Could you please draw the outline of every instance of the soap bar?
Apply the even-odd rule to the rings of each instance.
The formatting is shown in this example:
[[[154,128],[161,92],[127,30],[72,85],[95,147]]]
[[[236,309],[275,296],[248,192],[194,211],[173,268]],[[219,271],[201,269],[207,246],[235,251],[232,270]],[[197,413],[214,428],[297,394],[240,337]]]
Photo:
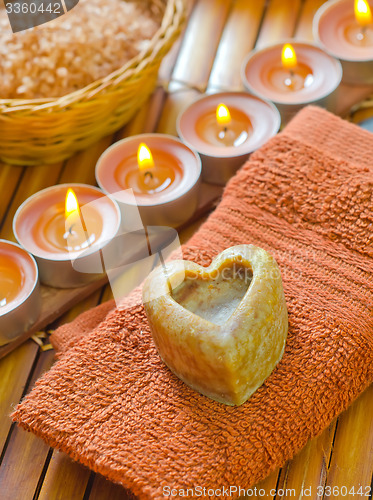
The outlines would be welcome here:
[[[157,268],[149,275],[143,287],[143,301],[153,338],[160,356],[173,373],[193,389],[215,400],[228,405],[241,405],[260,387],[281,359],[284,351],[288,328],[288,318],[280,271],[274,258],[263,249],[250,245],[239,245],[225,250],[215,258],[209,267],[203,267],[193,262],[181,260],[172,261]]]

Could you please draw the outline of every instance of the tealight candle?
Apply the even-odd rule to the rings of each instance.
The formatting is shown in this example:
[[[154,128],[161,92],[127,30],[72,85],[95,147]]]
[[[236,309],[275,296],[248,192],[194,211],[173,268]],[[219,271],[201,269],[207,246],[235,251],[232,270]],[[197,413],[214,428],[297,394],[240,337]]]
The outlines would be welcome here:
[[[340,59],[343,67],[343,81],[348,83],[373,84],[373,19],[371,8],[366,0],[331,0],[321,6],[314,17],[313,28],[314,37],[322,47],[330,54]]]
[[[43,190],[30,197],[18,208],[13,221],[13,230],[18,242],[36,258],[39,268],[40,278],[43,283],[54,287],[65,288],[81,286],[102,276],[105,271],[105,265],[112,265],[112,260],[116,258],[116,250],[112,243],[120,228],[121,219],[120,210],[116,203],[95,187],[81,184],[61,184]],[[87,269],[86,273],[78,272],[75,267]],[[74,260],[79,266],[73,265]]]
[[[8,241],[0,240],[0,346],[7,344],[29,329],[39,316],[41,304],[40,295],[38,273],[38,269],[34,258],[23,249],[17,245]]]
[[[124,227],[133,225],[130,217],[136,218],[138,210],[144,225],[177,227],[190,218],[197,207],[201,168],[201,163],[198,154],[176,138],[163,134],[143,134],[118,141],[106,150],[99,159],[96,168],[96,176],[97,182],[102,189],[117,200],[122,210]]]
[[[250,153],[262,145],[271,137],[277,133],[281,122],[279,113],[273,104],[243,92],[224,92],[203,96],[194,102],[180,114],[177,120],[177,130],[179,135],[184,142],[199,152],[202,162],[202,175],[204,180],[210,183],[224,185],[244,162]]]
[[[314,104],[333,110],[336,103],[336,93],[342,77],[342,68],[340,62],[326,53],[318,47],[308,42],[292,41],[269,46],[259,50],[252,51],[245,60],[242,67],[242,77],[245,87],[252,93],[269,100],[275,103],[281,114],[283,123],[287,122],[291,117],[305,105]]]

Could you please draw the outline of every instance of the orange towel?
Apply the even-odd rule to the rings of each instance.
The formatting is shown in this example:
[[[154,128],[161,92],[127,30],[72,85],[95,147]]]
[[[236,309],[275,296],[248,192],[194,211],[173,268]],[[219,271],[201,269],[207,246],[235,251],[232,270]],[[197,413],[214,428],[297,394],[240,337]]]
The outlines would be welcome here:
[[[141,498],[161,499],[168,488],[183,489],[201,487],[217,489],[234,485],[247,489],[289,459],[313,437],[320,433],[373,379],[373,168],[373,135],[320,109],[311,107],[304,110],[276,137],[254,154],[228,185],[220,205],[184,248],[184,258],[206,265],[224,248],[241,243],[252,243],[266,249],[275,257],[281,268],[289,313],[289,335],[283,359],[262,387],[241,407],[229,407],[215,402],[193,391],[173,375],[161,361],[152,342],[143,307],[136,304],[124,312],[109,310],[113,303],[94,310],[54,334],[54,343],[66,352],[17,408],[13,417],[21,425],[94,470],[130,489]],[[91,328],[107,316],[90,334],[85,327],[87,318]],[[82,332],[85,339],[71,346]]]

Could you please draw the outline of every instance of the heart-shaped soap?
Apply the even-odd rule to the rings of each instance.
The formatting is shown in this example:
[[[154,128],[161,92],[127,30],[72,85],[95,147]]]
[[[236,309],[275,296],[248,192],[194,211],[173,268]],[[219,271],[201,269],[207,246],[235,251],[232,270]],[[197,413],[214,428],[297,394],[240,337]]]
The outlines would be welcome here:
[[[274,258],[263,249],[250,245],[239,245],[225,250],[214,259],[210,266],[206,268],[189,261],[177,260],[157,268],[148,276],[143,288],[143,300],[153,338],[161,358],[178,377],[195,390],[215,400],[230,405],[240,405],[245,402],[270,374],[283,355],[288,329],[288,318],[280,271]]]

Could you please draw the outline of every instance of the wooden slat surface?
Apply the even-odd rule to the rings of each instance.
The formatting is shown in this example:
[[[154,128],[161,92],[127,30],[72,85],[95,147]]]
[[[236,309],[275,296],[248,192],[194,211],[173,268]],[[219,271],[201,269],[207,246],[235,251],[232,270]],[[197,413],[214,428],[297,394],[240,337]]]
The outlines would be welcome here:
[[[41,166],[24,168],[0,164],[0,237],[12,240],[12,219],[19,204],[30,195],[45,187],[58,182],[77,182],[94,183],[94,166],[99,155],[112,142],[126,136],[151,131],[174,134],[176,117],[181,110],[204,91],[229,90],[241,90],[240,68],[242,59],[250,49],[267,45],[293,35],[300,39],[312,40],[312,17],[323,0],[189,0],[190,18],[184,33],[162,64],[159,76],[160,85],[148,101],[125,128],[62,164],[46,167]],[[62,453],[48,448],[40,439],[13,426],[8,415],[24,394],[28,392],[41,373],[50,367],[53,360],[53,351],[42,351],[37,344],[29,340],[0,361],[0,500],[124,500],[133,498],[129,492],[74,462]],[[373,459],[373,387],[369,387],[349,409],[329,426],[320,436],[313,440],[280,470],[275,471],[261,483],[253,487],[253,498],[292,499],[317,498],[369,498],[369,496],[343,495],[342,486],[362,488],[365,494],[372,483]],[[72,320],[74,316],[113,296],[110,287],[106,285],[80,302],[46,328],[50,329]],[[373,89],[343,86],[338,112],[343,112]],[[180,239],[184,243],[198,228],[205,218],[200,218],[180,231]],[[221,189],[210,186],[207,196],[211,198],[219,196]]]

